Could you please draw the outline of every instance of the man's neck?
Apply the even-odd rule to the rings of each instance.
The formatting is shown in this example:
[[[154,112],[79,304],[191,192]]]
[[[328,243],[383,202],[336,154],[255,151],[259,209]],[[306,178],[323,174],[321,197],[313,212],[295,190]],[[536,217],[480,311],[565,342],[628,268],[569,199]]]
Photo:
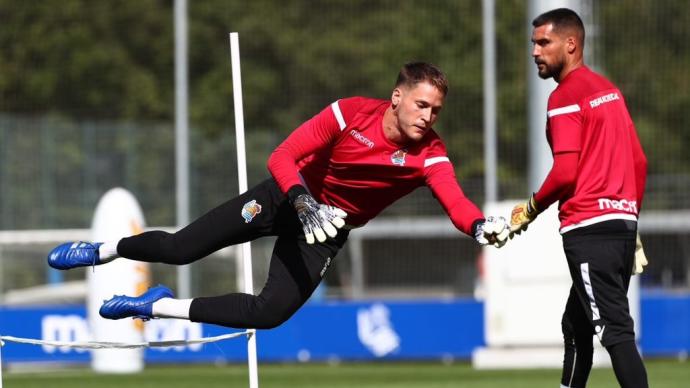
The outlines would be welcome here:
[[[398,120],[394,113],[392,106],[389,106],[384,113],[384,115],[382,123],[384,135],[386,139],[393,143],[403,145],[405,144],[404,138],[399,127]]]
[[[576,61],[565,66],[558,76],[558,79],[553,79],[558,83],[562,82],[565,79],[567,75],[576,70],[584,66],[583,60],[580,57],[580,59]]]

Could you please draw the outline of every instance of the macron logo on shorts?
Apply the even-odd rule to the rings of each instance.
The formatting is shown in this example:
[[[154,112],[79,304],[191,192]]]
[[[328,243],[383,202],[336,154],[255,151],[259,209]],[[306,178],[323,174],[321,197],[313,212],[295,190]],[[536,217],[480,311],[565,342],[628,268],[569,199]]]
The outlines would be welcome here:
[[[320,275],[322,278],[329,267],[332,259],[329,257],[328,256],[324,265],[324,266],[320,272]]]

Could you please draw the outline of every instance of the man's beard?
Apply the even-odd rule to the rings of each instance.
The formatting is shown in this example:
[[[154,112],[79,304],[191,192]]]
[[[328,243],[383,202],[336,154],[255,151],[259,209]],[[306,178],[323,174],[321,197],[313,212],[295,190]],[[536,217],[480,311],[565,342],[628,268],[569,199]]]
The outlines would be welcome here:
[[[538,69],[538,74],[540,78],[544,79],[548,79],[553,77],[555,79],[561,72],[563,68],[563,62],[552,65],[549,65],[543,62],[538,63],[544,65],[544,71]]]

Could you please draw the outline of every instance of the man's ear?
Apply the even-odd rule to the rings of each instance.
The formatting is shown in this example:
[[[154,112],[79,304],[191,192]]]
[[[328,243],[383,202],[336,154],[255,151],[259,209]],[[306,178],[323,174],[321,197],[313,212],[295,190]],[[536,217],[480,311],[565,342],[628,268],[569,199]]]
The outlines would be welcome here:
[[[573,54],[576,50],[578,46],[578,43],[576,38],[572,36],[571,36],[566,39],[566,47],[568,54]]]
[[[394,108],[399,104],[402,97],[402,92],[399,88],[395,88],[392,93],[391,98],[391,100],[393,108]]]

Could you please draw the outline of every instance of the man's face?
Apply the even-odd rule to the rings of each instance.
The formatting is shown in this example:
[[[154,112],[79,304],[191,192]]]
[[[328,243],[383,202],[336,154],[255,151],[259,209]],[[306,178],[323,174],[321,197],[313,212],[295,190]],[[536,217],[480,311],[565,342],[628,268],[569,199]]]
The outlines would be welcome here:
[[[553,24],[550,23],[534,28],[531,40],[533,44],[533,48],[532,55],[537,66],[539,76],[544,79],[553,78],[558,81],[565,64],[567,50],[566,45],[566,40],[553,31]]]
[[[402,135],[415,142],[421,140],[428,130],[432,128],[437,119],[438,115],[442,108],[445,97],[443,93],[434,86],[427,82],[421,82],[411,87],[401,86],[393,90],[392,102],[395,106],[394,111],[396,115],[400,129]]]

